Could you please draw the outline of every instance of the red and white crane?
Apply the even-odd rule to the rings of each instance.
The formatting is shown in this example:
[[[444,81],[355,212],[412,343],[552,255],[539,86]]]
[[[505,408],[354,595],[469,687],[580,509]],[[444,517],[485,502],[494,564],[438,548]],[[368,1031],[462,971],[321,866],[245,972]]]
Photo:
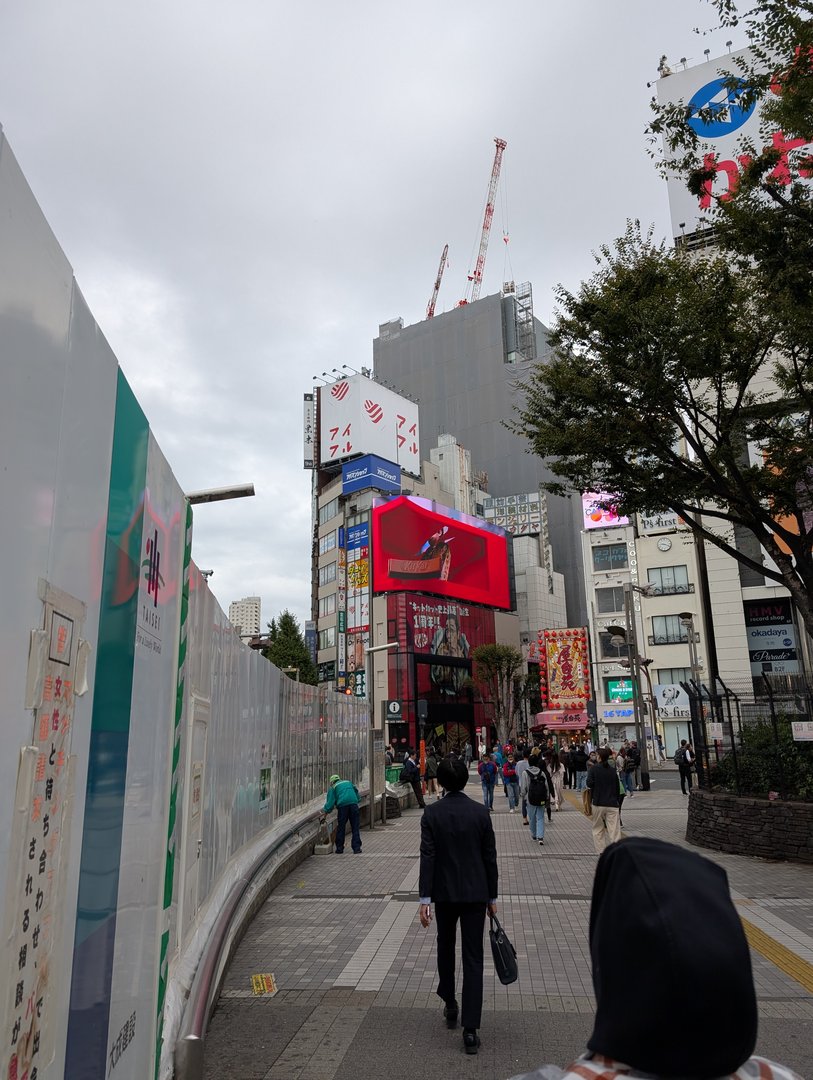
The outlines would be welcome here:
[[[475,302],[479,297],[492,220],[494,213],[494,201],[500,173],[503,153],[507,145],[506,141],[499,138],[494,138],[496,149],[489,186],[477,260],[474,271],[468,275],[469,285],[466,298],[460,301],[459,307],[470,302]]]
[[[427,307],[426,318],[429,319],[433,317],[443,274],[446,267],[448,255],[448,244],[446,244],[443,250],[431,298]]]

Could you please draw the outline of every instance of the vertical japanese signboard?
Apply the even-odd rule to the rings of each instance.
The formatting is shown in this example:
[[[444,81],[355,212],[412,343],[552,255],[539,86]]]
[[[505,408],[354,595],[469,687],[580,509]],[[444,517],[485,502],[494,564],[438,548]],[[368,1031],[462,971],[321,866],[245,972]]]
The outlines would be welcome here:
[[[70,754],[75,696],[85,692],[86,648],[81,638],[85,609],[81,602],[44,584],[44,627],[31,635],[26,701],[34,716],[31,744],[21,749],[7,887],[4,970],[9,974],[5,987],[2,1074],[4,1078],[31,1077],[43,1072],[53,1058],[54,1009],[59,1007],[67,973],[56,970],[59,954],[63,951],[61,910],[69,848],[68,830],[73,793],[73,762]]]
[[[551,709],[583,709],[590,696],[589,663],[586,628],[544,630],[544,637],[547,672],[547,694]]]

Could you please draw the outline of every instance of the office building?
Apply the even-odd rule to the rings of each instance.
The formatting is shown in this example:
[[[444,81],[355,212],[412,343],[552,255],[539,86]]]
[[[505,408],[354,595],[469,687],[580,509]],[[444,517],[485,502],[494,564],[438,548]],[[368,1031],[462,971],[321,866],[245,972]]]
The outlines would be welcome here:
[[[541,482],[552,477],[544,462],[528,452],[527,441],[506,428],[521,400],[518,385],[528,378],[532,363],[543,361],[549,350],[545,326],[534,317],[531,286],[507,286],[501,294],[491,295],[408,327],[400,318],[381,324],[372,348],[376,377],[392,383],[421,402],[421,455],[428,459],[430,447],[441,433],[451,433],[469,452],[475,468],[487,474],[490,497],[537,491]],[[576,626],[586,624],[583,572],[579,551],[580,509],[577,498],[548,497],[548,522],[553,571],[563,574],[569,625]]]
[[[260,635],[261,621],[261,598],[257,596],[251,596],[229,603],[229,621],[241,638],[252,638]]]

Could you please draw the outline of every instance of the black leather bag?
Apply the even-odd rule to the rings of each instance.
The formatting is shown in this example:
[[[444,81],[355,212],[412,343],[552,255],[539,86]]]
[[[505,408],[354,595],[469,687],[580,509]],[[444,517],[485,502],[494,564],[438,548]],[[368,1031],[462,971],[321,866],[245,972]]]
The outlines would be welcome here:
[[[518,970],[516,950],[503,929],[496,916],[490,916],[490,926],[489,935],[495,970],[500,981],[504,986],[516,981],[518,977]]]

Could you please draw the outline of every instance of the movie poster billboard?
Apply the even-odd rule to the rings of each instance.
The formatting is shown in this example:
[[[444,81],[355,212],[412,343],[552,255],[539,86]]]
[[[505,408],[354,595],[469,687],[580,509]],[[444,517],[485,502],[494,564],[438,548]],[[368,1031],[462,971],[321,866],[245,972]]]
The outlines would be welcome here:
[[[471,674],[471,653],[480,645],[493,643],[495,639],[494,610],[472,605],[448,601],[424,595],[405,595],[388,597],[388,617],[404,627],[399,644],[401,652],[422,655],[433,660],[431,664],[419,665],[419,692],[443,699],[455,699]],[[406,618],[399,619],[399,601],[404,602]],[[450,662],[444,663],[442,658],[449,658]]]
[[[544,630],[544,639],[547,673],[547,696],[550,709],[583,709],[590,695],[589,660],[586,627]]]
[[[508,538],[504,530],[426,499],[402,496],[386,502],[375,501],[372,510],[373,592],[410,591],[435,594],[452,599],[506,609],[511,608],[511,596],[508,557]]]

